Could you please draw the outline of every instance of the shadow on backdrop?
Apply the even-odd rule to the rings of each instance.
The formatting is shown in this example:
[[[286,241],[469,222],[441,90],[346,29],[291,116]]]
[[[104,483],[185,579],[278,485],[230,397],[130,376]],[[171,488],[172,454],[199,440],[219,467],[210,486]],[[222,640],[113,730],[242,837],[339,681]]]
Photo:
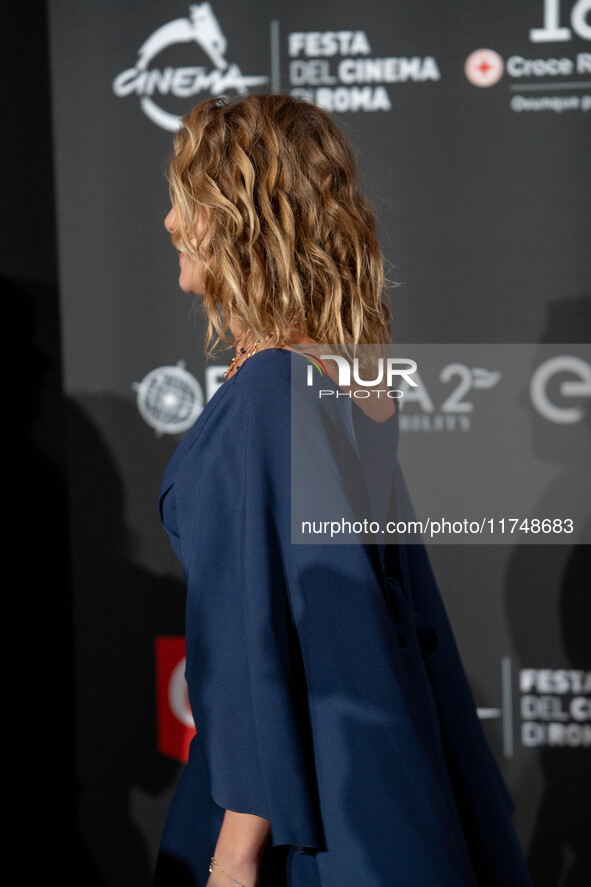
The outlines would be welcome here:
[[[517,545],[510,553],[506,572],[505,599],[508,623],[520,667],[543,669],[591,669],[591,545]],[[588,835],[591,812],[591,771],[588,748],[564,746],[527,748],[527,755],[536,756],[536,787],[542,782],[540,799],[528,854],[528,862],[535,887],[587,887],[591,882],[591,846]],[[591,300],[587,295],[552,302],[549,306],[542,343],[591,342]],[[535,456],[560,465],[560,447],[552,443],[553,435],[544,434],[543,450],[535,436],[536,417],[532,426],[534,437],[533,444]],[[578,470],[589,472],[589,464],[579,466],[566,466],[554,483],[576,486],[580,479]],[[585,422],[587,432],[591,429],[591,410],[587,399]],[[543,497],[536,505],[536,517],[545,516]]]
[[[137,436],[145,438],[146,430],[131,403],[107,394],[68,404],[68,430],[70,458],[72,574],[75,593],[76,670],[78,687],[79,806],[80,826],[86,846],[103,879],[100,883],[113,887],[151,885],[153,873],[151,844],[157,845],[166,802],[158,803],[158,795],[168,791],[178,776],[180,765],[157,752],[154,653],[156,636],[184,634],[184,586],[176,577],[155,575],[135,562],[131,536],[124,519],[125,491],[112,455],[98,427],[117,430],[119,439],[127,440],[134,453],[139,473],[149,482],[152,452],[149,444],[142,447]],[[134,798],[141,794],[142,817],[152,816],[152,823],[143,821],[141,830],[134,818]],[[154,486],[154,515],[157,520],[157,482]],[[156,799],[153,806],[146,795]]]

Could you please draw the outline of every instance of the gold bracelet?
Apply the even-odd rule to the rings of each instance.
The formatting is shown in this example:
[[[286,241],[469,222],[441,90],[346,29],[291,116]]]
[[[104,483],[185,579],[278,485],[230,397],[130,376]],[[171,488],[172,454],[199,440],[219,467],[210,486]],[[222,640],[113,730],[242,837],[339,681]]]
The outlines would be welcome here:
[[[235,885],[238,885],[238,887],[247,887],[243,883],[238,880],[233,878],[232,876],[225,872],[217,862],[214,857],[211,857],[211,861],[209,867],[209,872],[212,872],[214,866],[218,868],[224,875],[232,880]]]

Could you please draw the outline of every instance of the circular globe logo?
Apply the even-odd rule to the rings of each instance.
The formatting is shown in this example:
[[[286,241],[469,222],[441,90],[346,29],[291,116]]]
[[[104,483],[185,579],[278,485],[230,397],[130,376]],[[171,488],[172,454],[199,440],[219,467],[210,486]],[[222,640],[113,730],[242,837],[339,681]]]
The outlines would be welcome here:
[[[165,366],[152,370],[140,383],[134,383],[132,387],[137,393],[137,405],[142,418],[155,430],[157,435],[166,434],[178,434],[187,431],[194,423],[202,411],[204,404],[203,392],[197,380],[185,368],[184,361],[179,361],[176,366]]]

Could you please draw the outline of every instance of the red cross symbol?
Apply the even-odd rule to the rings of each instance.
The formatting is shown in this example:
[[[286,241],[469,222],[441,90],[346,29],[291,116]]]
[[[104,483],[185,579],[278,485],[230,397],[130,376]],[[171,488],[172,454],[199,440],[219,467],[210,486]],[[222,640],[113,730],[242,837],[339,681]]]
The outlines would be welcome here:
[[[474,85],[480,87],[488,87],[493,85],[499,81],[503,74],[504,66],[503,60],[499,54],[492,50],[488,49],[479,49],[470,54],[466,60],[464,68],[467,79]]]

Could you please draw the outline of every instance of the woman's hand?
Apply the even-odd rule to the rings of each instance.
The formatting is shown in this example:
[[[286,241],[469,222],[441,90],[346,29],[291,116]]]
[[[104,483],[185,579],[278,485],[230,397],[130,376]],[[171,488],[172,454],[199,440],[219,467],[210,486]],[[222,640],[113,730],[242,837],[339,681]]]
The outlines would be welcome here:
[[[207,887],[231,887],[233,879],[247,887],[259,887],[259,870],[262,858],[271,833],[270,821],[256,815],[226,810],[213,855],[223,872],[215,864],[207,882]]]

